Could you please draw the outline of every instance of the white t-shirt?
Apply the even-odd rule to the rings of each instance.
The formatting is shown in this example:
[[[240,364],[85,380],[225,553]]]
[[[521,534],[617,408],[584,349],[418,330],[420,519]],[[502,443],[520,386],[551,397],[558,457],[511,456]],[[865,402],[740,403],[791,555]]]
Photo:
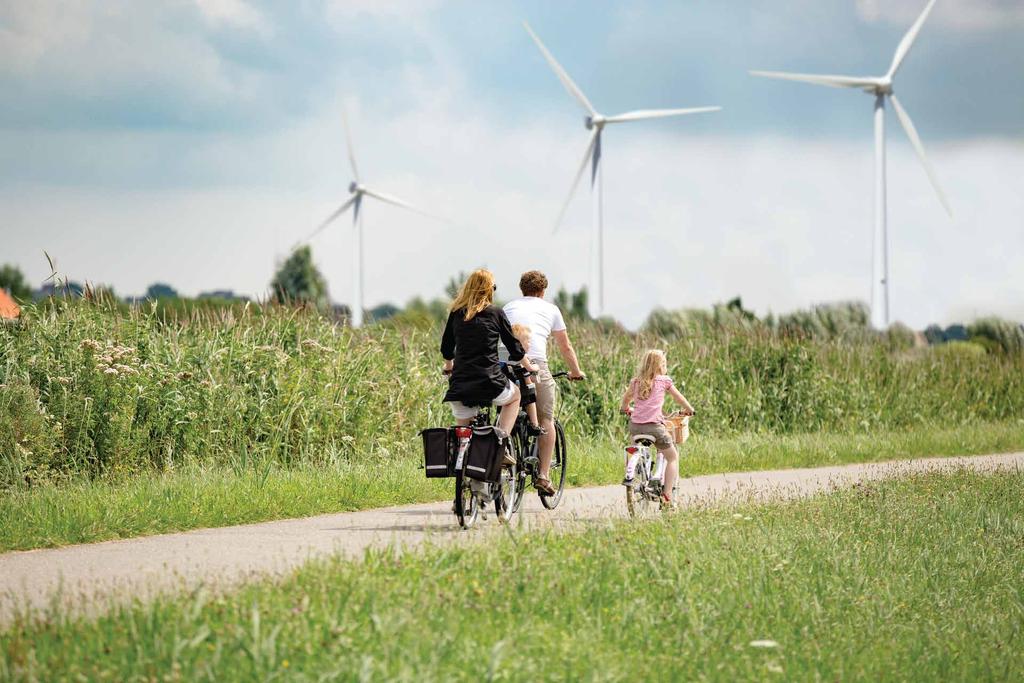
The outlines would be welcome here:
[[[531,360],[547,362],[546,350],[548,338],[552,332],[567,330],[561,312],[557,306],[537,297],[528,297],[524,296],[506,303],[503,309],[511,324],[519,324],[528,326],[531,330],[530,347],[526,354]]]

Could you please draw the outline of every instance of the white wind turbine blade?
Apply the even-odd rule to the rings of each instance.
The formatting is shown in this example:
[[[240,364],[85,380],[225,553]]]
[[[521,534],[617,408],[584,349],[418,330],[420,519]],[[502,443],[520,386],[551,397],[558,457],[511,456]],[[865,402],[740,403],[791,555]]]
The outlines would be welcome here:
[[[937,193],[939,199],[948,215],[952,218],[952,210],[933,170],[926,157],[924,149],[915,127],[909,116],[900,104],[894,94],[889,96],[899,120],[902,125],[926,172],[930,181]]]
[[[593,115],[597,113],[592,105],[577,85],[573,81],[569,75],[548,50],[537,35],[533,31],[528,23],[524,22],[523,25],[540,50],[552,69],[558,77],[567,91],[582,105],[589,114]]]
[[[755,76],[779,79],[805,82],[833,87],[858,88],[872,88],[879,85],[879,79],[871,77],[854,77],[835,75],[823,75],[752,70],[749,73]]]
[[[355,181],[358,182],[360,178],[356,162],[347,114],[343,111],[342,116],[349,160]]]
[[[359,194],[354,194],[337,209],[328,216],[303,242],[304,243],[309,241],[327,227],[335,220],[343,214],[355,203],[358,198]]]
[[[590,137],[584,157],[575,175],[567,197],[560,210],[554,226],[553,233],[557,232],[568,207],[573,197],[579,182],[592,156],[598,139],[600,135],[600,129],[595,127]]]
[[[936,0],[931,0],[921,14],[905,35],[898,46],[888,73],[888,77],[891,78],[899,68],[902,62],[910,50],[920,30],[936,2]]]
[[[394,196],[363,188],[363,194],[373,197],[383,202],[397,206],[414,212],[427,217],[444,222],[449,222],[445,218],[429,213],[401,199]]]
[[[638,110],[628,112],[604,118],[604,123],[613,123],[670,117],[693,114],[720,111],[723,107],[715,106],[705,107],[674,109]]]

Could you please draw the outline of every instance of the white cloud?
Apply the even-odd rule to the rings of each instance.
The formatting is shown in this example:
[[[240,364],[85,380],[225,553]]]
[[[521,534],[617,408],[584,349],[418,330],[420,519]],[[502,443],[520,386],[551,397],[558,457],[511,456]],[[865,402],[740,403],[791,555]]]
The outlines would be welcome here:
[[[270,25],[262,14],[244,0],[194,0],[205,20],[216,26],[231,26],[254,30],[262,34],[268,34],[270,30]]]
[[[955,30],[973,31],[1024,25],[1024,5],[1018,0],[972,0],[968,2],[938,2],[929,20]],[[883,21],[889,23],[905,25],[908,29],[927,4],[924,0],[857,0],[857,12],[862,19],[869,22]]]

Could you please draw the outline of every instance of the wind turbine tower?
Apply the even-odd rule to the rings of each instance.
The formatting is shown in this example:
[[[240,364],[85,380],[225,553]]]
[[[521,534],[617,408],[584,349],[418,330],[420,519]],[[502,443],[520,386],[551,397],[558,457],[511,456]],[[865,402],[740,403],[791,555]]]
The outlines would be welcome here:
[[[756,76],[806,82],[833,87],[860,89],[874,97],[875,183],[874,233],[872,259],[872,319],[876,326],[888,327],[890,319],[889,296],[889,253],[887,227],[886,173],[884,115],[886,98],[890,102],[947,214],[951,217],[952,211],[929,162],[914,124],[894,93],[894,78],[937,0],[930,0],[920,15],[899,43],[889,69],[884,75],[875,77],[860,77],[791,73],[767,71],[750,71]]]
[[[584,124],[589,133],[586,151],[572,183],[569,194],[562,206],[554,227],[557,231],[584,171],[589,163],[593,205],[591,253],[591,282],[589,304],[592,316],[598,317],[604,314],[604,249],[601,163],[602,155],[602,135],[606,125],[619,123],[718,111],[722,108],[716,106],[679,109],[660,109],[636,110],[612,116],[606,116],[599,113],[525,21],[525,28],[566,90],[581,106],[585,113]]]
[[[354,328],[362,327],[364,315],[364,275],[363,222],[362,204],[364,197],[371,197],[385,203],[404,208],[436,220],[443,220],[414,206],[407,202],[394,196],[373,190],[361,182],[357,166],[347,117],[343,117],[348,156],[353,176],[348,188],[350,197],[324,220],[304,241],[308,241],[321,232],[350,208],[353,210],[353,246],[352,250],[353,262],[352,270],[353,278],[353,300],[350,321],[350,325]]]

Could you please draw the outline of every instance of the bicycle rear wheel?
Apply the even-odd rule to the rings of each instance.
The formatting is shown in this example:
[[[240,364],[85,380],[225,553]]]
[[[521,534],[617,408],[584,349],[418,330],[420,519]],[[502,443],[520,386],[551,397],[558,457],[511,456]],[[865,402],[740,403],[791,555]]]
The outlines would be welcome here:
[[[464,529],[469,529],[477,520],[479,511],[476,497],[472,493],[469,482],[462,472],[457,472],[455,476],[455,502],[454,500],[455,513],[460,526]]]
[[[543,505],[546,509],[552,510],[556,508],[560,502],[564,489],[568,464],[566,440],[563,428],[560,422],[556,419],[554,423],[556,433],[555,438],[555,446],[550,468],[549,476],[556,493],[552,495],[541,494],[540,498]]]
[[[627,509],[630,516],[634,518],[648,513],[652,502],[647,493],[650,480],[650,469],[651,465],[649,455],[645,455],[638,461],[634,479],[631,485],[625,486]]]

